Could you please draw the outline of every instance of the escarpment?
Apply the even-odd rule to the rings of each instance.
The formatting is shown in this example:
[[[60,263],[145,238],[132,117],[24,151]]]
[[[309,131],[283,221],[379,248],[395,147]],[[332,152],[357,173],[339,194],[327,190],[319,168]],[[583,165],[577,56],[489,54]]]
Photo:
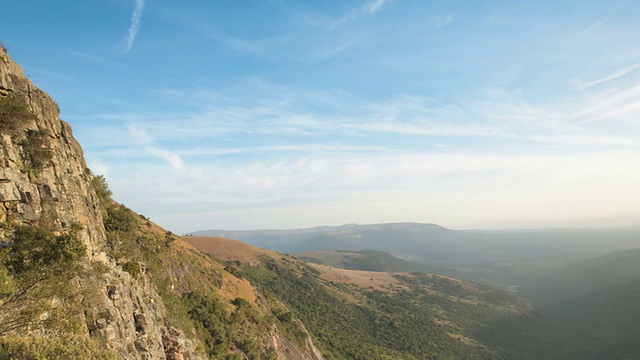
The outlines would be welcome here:
[[[92,186],[93,175],[84,160],[82,148],[73,136],[71,127],[59,118],[60,111],[57,104],[45,93],[36,87],[25,77],[21,67],[12,61],[3,48],[0,52],[0,94],[2,105],[12,107],[2,113],[2,148],[0,164],[0,220],[3,226],[0,235],[6,244],[10,244],[12,230],[20,226],[33,226],[46,229],[57,235],[73,233],[84,245],[86,252],[81,261],[82,270],[72,280],[74,288],[72,298],[66,301],[78,304],[65,309],[73,311],[66,315],[81,325],[73,332],[93,338],[113,351],[119,359],[165,359],[167,339],[178,336],[176,331],[165,323],[166,315],[162,300],[148,278],[144,276],[135,279],[107,254],[107,238],[103,221],[102,205]],[[34,336],[51,331],[46,325],[38,326],[25,326],[24,330],[32,332]],[[196,358],[186,340],[179,340],[184,358]]]
[[[5,355],[39,359],[55,357],[109,359],[199,359],[214,358],[321,359],[308,335],[300,346],[294,344],[281,334],[268,307],[251,301],[257,291],[247,282],[242,291],[236,286],[241,280],[226,272],[223,265],[201,254],[174,235],[112,200],[104,178],[94,175],[86,164],[81,146],[73,136],[70,125],[61,120],[58,105],[45,93],[29,81],[0,45],[0,358]],[[213,315],[196,313],[192,307],[212,306],[220,312]],[[218,326],[215,331],[206,326],[214,322]]]

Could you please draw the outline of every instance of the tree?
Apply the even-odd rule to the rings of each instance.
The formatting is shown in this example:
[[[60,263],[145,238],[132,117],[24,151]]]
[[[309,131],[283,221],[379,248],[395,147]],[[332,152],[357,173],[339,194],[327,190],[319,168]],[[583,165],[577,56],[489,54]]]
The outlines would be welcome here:
[[[92,187],[96,193],[98,197],[103,204],[108,204],[109,200],[111,199],[112,193],[109,188],[108,183],[106,179],[103,175],[97,175],[92,178],[91,183]]]

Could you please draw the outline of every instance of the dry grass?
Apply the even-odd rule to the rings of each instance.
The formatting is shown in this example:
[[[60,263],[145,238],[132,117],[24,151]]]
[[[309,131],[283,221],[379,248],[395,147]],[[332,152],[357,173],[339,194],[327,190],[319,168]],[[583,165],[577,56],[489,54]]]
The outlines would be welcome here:
[[[349,270],[337,268],[316,264],[308,264],[319,271],[325,280],[337,283],[349,284],[364,288],[370,288],[383,291],[390,291],[394,289],[406,289],[408,288],[392,276],[394,275],[389,273],[367,271],[355,270]]]
[[[223,275],[223,284],[218,294],[224,298],[228,300],[232,300],[239,297],[253,304],[257,304],[257,299],[254,287],[245,279],[240,279],[226,272]]]
[[[219,237],[197,236],[184,236],[182,239],[204,253],[208,254],[221,261],[234,261],[249,264],[259,264],[263,256],[266,255],[276,258],[281,258],[281,255],[273,251],[266,250],[235,240]]]

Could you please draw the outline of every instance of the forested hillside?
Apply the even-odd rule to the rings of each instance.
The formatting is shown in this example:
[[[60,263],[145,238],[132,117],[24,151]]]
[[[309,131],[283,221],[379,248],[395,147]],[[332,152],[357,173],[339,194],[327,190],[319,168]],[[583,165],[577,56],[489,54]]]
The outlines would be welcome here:
[[[548,320],[529,306],[527,302],[511,293],[476,283],[434,274],[373,272],[338,269],[320,265],[309,265],[286,255],[281,255],[238,243],[234,246],[238,260],[233,260],[228,251],[228,239],[197,237],[183,238],[215,257],[224,256],[235,273],[261,288],[272,309],[283,303],[290,308],[290,313],[275,313],[278,318],[300,317],[327,359],[570,359],[573,349],[562,343],[562,335],[554,331]]]

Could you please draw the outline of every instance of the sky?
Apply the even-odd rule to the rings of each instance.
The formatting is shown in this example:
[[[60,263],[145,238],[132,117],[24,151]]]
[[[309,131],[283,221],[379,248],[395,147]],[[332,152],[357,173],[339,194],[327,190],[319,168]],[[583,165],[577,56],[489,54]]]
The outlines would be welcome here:
[[[61,118],[71,124],[93,172],[106,176],[115,199],[177,234],[207,229],[297,228],[350,223],[425,222],[456,229],[619,226],[640,225],[640,21],[640,2],[629,0],[593,1],[491,1],[361,0],[324,1],[150,0],[14,0],[3,2],[0,39],[31,80],[60,104]]]

